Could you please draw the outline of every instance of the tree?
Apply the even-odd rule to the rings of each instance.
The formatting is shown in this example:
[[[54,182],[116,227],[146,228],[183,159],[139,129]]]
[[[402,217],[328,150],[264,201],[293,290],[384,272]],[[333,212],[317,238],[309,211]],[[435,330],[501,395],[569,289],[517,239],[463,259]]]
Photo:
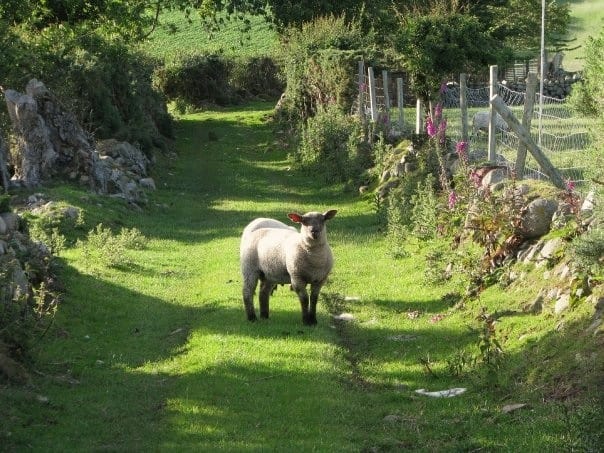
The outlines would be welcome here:
[[[404,66],[411,76],[412,87],[419,97],[426,100],[433,99],[444,78],[457,75],[462,72],[470,72],[474,69],[482,68],[501,57],[498,49],[497,42],[487,33],[483,29],[477,18],[469,15],[457,13],[451,13],[444,15],[432,13],[428,15],[420,15],[409,18],[401,27],[399,38],[396,42],[397,49],[402,56]]]
[[[393,7],[400,17],[416,17],[422,15],[434,14],[444,16],[454,14],[459,14],[473,16],[478,20],[482,31],[498,41],[499,45],[518,51],[533,51],[540,48],[541,12],[541,0],[393,0]],[[568,2],[563,3],[559,0],[548,0],[546,7],[546,26],[545,33],[546,43],[553,47],[557,47],[560,41],[560,37],[566,33],[570,18]]]

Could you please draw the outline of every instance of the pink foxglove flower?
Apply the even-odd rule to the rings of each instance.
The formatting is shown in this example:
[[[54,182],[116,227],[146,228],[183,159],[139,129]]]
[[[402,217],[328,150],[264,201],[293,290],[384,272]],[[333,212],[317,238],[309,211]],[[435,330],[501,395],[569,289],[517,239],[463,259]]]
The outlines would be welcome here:
[[[478,172],[474,171],[472,171],[470,175],[470,178],[476,188],[480,187],[482,180],[482,179]]]
[[[464,141],[458,141],[456,145],[456,151],[460,160],[466,164],[468,163],[468,142]]]
[[[447,121],[445,117],[440,123],[438,127],[438,131],[439,141],[441,145],[444,145],[445,141],[445,136],[447,125]]]
[[[434,137],[437,133],[436,127],[435,126],[433,122],[431,117],[428,117],[426,120],[426,131],[429,136],[430,137]]]
[[[448,201],[448,205],[450,210],[454,209],[458,200],[457,193],[456,195],[455,191],[451,191],[449,194]]]
[[[434,109],[434,116],[436,120],[439,120],[442,116],[442,103],[438,102],[440,103],[437,103]]]

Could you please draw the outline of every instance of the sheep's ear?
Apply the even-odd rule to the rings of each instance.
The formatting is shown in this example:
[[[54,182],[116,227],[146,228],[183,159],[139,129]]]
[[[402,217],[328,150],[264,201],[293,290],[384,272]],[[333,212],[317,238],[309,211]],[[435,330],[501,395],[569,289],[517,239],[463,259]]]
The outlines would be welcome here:
[[[289,219],[296,223],[301,223],[302,221],[302,217],[300,214],[296,213],[289,213],[288,215]]]
[[[337,210],[329,210],[324,213],[323,216],[325,220],[329,220],[336,216]]]

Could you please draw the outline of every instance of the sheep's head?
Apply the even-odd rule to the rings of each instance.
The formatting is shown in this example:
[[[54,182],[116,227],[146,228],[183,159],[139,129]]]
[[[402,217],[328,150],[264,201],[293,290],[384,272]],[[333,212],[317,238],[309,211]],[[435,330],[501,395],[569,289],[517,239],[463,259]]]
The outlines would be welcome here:
[[[287,215],[293,222],[301,224],[301,229],[300,233],[307,239],[317,240],[325,235],[325,222],[335,216],[338,210],[329,210],[324,213],[314,212],[310,212],[303,215],[296,213],[291,213]]]

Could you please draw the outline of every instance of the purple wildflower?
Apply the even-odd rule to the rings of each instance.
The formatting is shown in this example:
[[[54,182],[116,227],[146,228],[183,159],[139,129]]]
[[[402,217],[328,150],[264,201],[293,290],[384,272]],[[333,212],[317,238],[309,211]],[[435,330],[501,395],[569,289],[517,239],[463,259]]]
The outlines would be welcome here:
[[[456,204],[458,200],[457,193],[456,195],[455,191],[451,191],[449,194],[448,201],[448,205],[450,210],[454,209]]]
[[[434,116],[436,120],[439,120],[442,116],[442,103],[438,102],[440,103],[437,103],[434,109]]]
[[[575,187],[575,182],[569,179],[567,179],[566,182],[566,187],[569,192],[573,192],[574,191],[576,186]]]
[[[426,130],[427,134],[431,137],[434,137],[437,133],[436,127],[435,126],[433,122],[431,117],[428,117],[426,120]]]
[[[458,155],[462,162],[466,164],[468,163],[468,142],[464,141],[458,141],[456,145],[456,151]]]
[[[444,145],[445,141],[445,136],[447,125],[447,121],[445,117],[440,123],[438,127],[438,131],[439,141],[441,145]]]
[[[473,170],[470,174],[470,178],[475,186],[476,187],[480,187],[482,180],[482,178],[478,172],[474,171]]]

